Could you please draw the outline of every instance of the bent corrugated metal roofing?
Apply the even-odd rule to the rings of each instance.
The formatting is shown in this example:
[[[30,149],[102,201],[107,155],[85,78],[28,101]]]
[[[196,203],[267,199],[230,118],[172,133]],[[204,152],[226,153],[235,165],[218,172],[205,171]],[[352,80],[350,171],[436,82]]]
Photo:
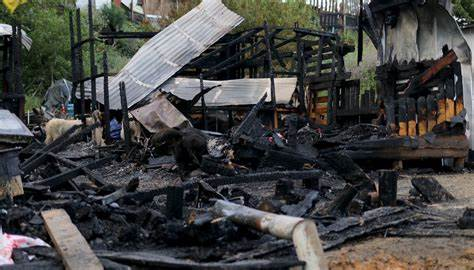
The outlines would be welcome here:
[[[227,33],[244,21],[242,17],[226,8],[220,0],[203,0],[202,3],[183,16],[145,43],[124,68],[110,81],[109,88],[110,109],[120,109],[119,82],[124,81],[126,86],[128,106],[131,107],[146,97],[154,91],[194,58],[198,56]],[[103,88],[99,86],[97,90],[97,100],[103,104]]]

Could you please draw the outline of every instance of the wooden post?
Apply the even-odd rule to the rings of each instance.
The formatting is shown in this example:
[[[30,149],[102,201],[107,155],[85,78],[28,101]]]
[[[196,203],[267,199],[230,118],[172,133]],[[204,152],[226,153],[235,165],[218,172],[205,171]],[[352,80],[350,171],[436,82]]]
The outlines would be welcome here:
[[[23,87],[22,83],[21,60],[21,53],[22,45],[21,41],[22,35],[21,30],[21,26],[15,22],[12,26],[12,34],[11,38],[12,42],[13,62],[13,70],[12,68],[13,75],[13,79],[14,83],[13,85],[14,93],[14,97],[17,102],[15,108],[15,113],[20,119],[24,120],[24,104],[25,104]]]
[[[428,95],[427,98],[427,114],[428,112],[427,119],[427,125],[428,123],[427,131],[430,132],[431,132],[433,128],[436,124],[437,120],[438,108],[438,104],[434,96],[432,95]]]
[[[204,88],[204,84],[203,75],[201,72],[199,76],[200,80],[200,91],[202,95],[201,98],[201,108],[202,112],[203,126],[204,130],[208,130],[207,111],[206,103],[205,100],[205,96],[203,93],[205,89]]]
[[[86,124],[86,119],[85,112],[86,114],[85,99],[85,93],[84,82],[82,81],[84,76],[84,71],[82,53],[82,45],[80,44],[82,41],[81,22],[81,18],[80,9],[76,9],[76,16],[77,38],[77,53],[78,71],[78,75],[76,79],[80,80],[79,85],[80,89],[81,105],[81,119],[83,123],[84,127]]]
[[[106,144],[108,144],[111,142],[110,131],[110,107],[109,98],[108,77],[108,58],[107,53],[108,52],[104,51],[103,56],[103,69],[104,77],[103,81],[104,109],[104,119],[105,123],[104,128],[104,139]]]
[[[416,102],[414,98],[408,98],[407,101],[407,106],[408,126],[408,135],[411,137],[415,137],[417,134],[416,130],[417,126],[416,119]]]
[[[71,60],[71,69],[72,75],[71,73],[72,81],[72,85],[71,100],[74,105],[76,102],[76,96],[77,86],[76,79],[77,81],[76,62],[76,56],[75,43],[74,22],[73,11],[69,12],[69,24],[70,40]]]
[[[91,107],[92,111],[95,111],[97,109],[96,88],[96,80],[95,75],[96,77],[95,60],[95,44],[93,26],[93,13],[92,0],[88,0],[88,14],[89,36],[89,51],[90,57],[91,91],[91,98],[92,102]]]
[[[166,217],[170,219],[182,219],[183,213],[183,201],[184,191],[182,187],[176,186],[170,186],[167,190],[166,213]]]
[[[380,170],[379,173],[379,196],[382,206],[396,206],[397,194],[397,190],[398,172],[393,170]]]
[[[456,114],[455,102],[454,99],[455,97],[454,80],[453,78],[450,78],[446,79],[445,83],[446,89],[445,87],[446,93],[446,121],[451,121],[452,117],[454,117]]]
[[[398,109],[399,115],[399,135],[402,136],[407,136],[408,134],[408,127],[407,120],[408,122],[407,107],[406,98],[400,98],[399,101],[399,111]]]
[[[446,106],[445,91],[444,84],[440,84],[439,88],[439,92],[437,95],[438,112],[437,121],[438,124],[446,121]]]
[[[324,270],[328,269],[328,264],[323,251],[321,242],[315,225],[313,221],[300,218],[274,214],[239,205],[225,201],[217,200],[211,211],[217,216],[226,217],[236,223],[252,227],[263,232],[269,233],[277,237],[285,239],[292,239],[295,246],[297,256],[299,260],[306,262],[305,269],[320,270]]]
[[[385,101],[384,102],[385,111],[387,124],[388,129],[390,133],[395,133],[397,125],[396,124],[395,105],[394,101],[392,97],[387,97]]]
[[[456,115],[458,115],[462,112],[464,108],[463,99],[463,82],[462,78],[461,63],[457,62],[453,64],[454,73],[456,76],[455,88],[456,98]]]
[[[422,136],[426,134],[428,129],[427,114],[427,106],[425,97],[419,97],[417,102],[418,122],[418,136]]]
[[[269,72],[268,77],[270,78],[271,100],[273,111],[274,118],[273,120],[273,124],[274,128],[276,128],[278,124],[277,118],[276,105],[276,96],[275,89],[274,72],[272,62],[272,53],[270,39],[270,35],[268,25],[268,24],[265,20],[264,25],[264,30],[265,34],[264,36],[267,53],[268,70]]]
[[[128,106],[126,92],[125,84],[122,80],[119,85],[120,89],[121,104],[122,110],[122,126],[124,130],[125,143],[125,147],[127,154],[130,150],[131,142],[131,138],[129,121],[128,110]]]
[[[296,36],[297,42],[297,47],[298,69],[298,94],[300,106],[299,105],[300,112],[304,112],[305,115],[307,115],[305,100],[305,87],[304,83],[305,79],[305,73],[304,52],[304,45],[301,39],[301,34],[297,32]],[[299,25],[295,25],[296,28]]]

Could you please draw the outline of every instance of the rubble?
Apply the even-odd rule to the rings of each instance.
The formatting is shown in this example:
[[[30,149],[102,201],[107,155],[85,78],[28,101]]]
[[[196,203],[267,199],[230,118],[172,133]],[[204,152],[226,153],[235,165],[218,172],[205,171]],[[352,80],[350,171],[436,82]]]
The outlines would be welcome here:
[[[377,68],[377,78],[382,88],[376,95],[370,91],[361,95],[356,83],[348,81],[343,56],[353,48],[342,44],[337,34],[300,28],[288,29],[272,28],[268,25],[229,36],[216,49],[211,45],[241,22],[243,18],[227,10],[218,0],[205,0],[202,4],[151,39],[119,74],[113,78],[109,103],[107,64],[105,56],[104,86],[97,94],[103,106],[95,104],[95,77],[91,89],[93,123],[86,124],[84,78],[74,76],[73,89],[80,88],[81,120],[68,120],[68,126],[53,136],[46,130],[46,142],[38,139],[23,148],[2,149],[3,143],[26,146],[33,134],[5,134],[0,126],[0,167],[1,194],[9,199],[0,200],[0,223],[5,232],[43,239],[53,247],[14,248],[12,258],[18,268],[77,269],[151,269],[155,268],[204,269],[330,269],[327,252],[371,237],[458,237],[473,240],[472,209],[452,205],[461,202],[437,181],[435,176],[414,176],[410,182],[412,189],[409,195],[401,196],[404,162],[434,159],[440,163],[450,163],[461,171],[469,152],[470,140],[466,135],[470,113],[464,108],[460,64],[466,57],[458,47],[442,49],[443,56],[417,62],[401,62],[385,55],[387,43],[380,40],[378,27],[386,27],[388,13],[381,12],[396,6],[401,9],[397,16],[406,16],[406,3],[385,5],[375,1],[365,7],[360,21],[378,48],[382,65]],[[204,28],[211,28],[216,33],[183,49],[180,64],[173,64],[174,55],[167,55],[165,49],[177,50],[168,37],[176,35],[187,45],[195,33],[175,31],[207,14],[211,21],[220,17],[218,9],[230,16],[225,24],[209,25],[197,31],[202,35],[208,34]],[[210,77],[239,68],[246,77],[244,62],[256,70],[248,70],[255,77],[259,67],[268,77],[237,80],[204,80],[204,75]],[[212,91],[231,89],[240,83],[247,83],[257,89],[236,101]],[[216,113],[227,113],[227,129],[216,127],[214,132],[209,130],[206,97]],[[191,70],[199,73],[199,88],[183,95],[176,82],[197,85],[197,79],[171,78],[174,74]],[[291,89],[277,95],[275,85],[287,81]],[[290,43],[297,46],[283,55],[278,49]],[[229,45],[236,52],[220,61],[222,50],[230,54]],[[155,66],[164,61],[163,74],[156,74]],[[274,78],[278,72],[298,78]],[[284,64],[287,59],[298,69],[292,71]],[[154,48],[163,55],[145,56]],[[405,56],[405,52],[396,45],[394,53]],[[274,69],[273,62],[278,62],[286,71]],[[290,31],[284,39],[277,35],[282,31]],[[103,110],[104,117],[98,117],[96,109]],[[73,52],[73,66],[77,65]],[[110,135],[113,122],[114,136]],[[120,125],[122,136],[117,136]],[[361,121],[367,117],[374,121]]]

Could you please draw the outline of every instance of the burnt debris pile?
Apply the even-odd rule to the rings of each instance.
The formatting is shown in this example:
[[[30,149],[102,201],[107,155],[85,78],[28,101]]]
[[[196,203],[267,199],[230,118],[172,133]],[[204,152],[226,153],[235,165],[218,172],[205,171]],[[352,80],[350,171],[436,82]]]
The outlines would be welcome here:
[[[90,139],[98,125],[74,126],[46,145],[37,140],[22,149],[2,151],[0,156],[6,160],[2,165],[2,201],[0,217],[4,233],[39,238],[48,242],[51,246],[13,248],[12,257],[16,267],[60,268],[78,263],[74,256],[90,257],[91,267],[104,267],[108,269],[125,269],[129,267],[160,268],[232,269],[236,268],[281,269],[304,265],[321,270],[328,266],[323,251],[337,247],[348,241],[372,235],[405,236],[474,236],[472,229],[472,208],[465,211],[425,207],[430,204],[454,201],[454,197],[433,178],[415,177],[411,181],[413,187],[408,198],[397,197],[398,171],[382,170],[367,174],[346,152],[349,145],[366,140],[379,140],[388,136],[384,127],[372,125],[356,125],[335,134],[326,128],[309,126],[297,115],[289,115],[281,129],[268,128],[260,119],[265,96],[228,135],[207,132],[192,128],[161,129],[143,143],[136,142],[127,147],[120,141],[105,147],[97,147]],[[21,180],[16,192],[10,192],[19,176]]]

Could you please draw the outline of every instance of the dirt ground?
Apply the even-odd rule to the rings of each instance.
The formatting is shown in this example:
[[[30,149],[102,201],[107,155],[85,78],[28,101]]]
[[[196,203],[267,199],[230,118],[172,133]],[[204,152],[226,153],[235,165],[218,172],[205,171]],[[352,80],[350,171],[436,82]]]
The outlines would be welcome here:
[[[355,242],[351,242],[338,249],[327,252],[331,269],[474,269],[474,238],[433,238],[419,237],[415,238],[379,237],[374,237]],[[455,208],[454,212],[461,213],[467,207],[474,207],[474,173],[462,173],[458,174],[431,174],[449,191],[458,199],[454,203],[441,204],[430,206],[437,208]],[[399,180],[398,193],[400,198],[407,197],[411,186],[410,180],[414,175],[402,174]]]

